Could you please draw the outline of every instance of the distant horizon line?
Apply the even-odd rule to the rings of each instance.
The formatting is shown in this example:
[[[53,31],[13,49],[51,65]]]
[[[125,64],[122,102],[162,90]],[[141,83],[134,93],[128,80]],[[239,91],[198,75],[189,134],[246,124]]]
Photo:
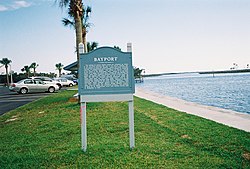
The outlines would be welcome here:
[[[154,73],[142,75],[142,76],[146,77],[157,76],[169,75],[180,74],[198,73],[199,74],[215,74],[230,73],[245,73],[249,72],[250,74],[250,68],[244,68],[242,69],[234,69],[222,70],[202,71],[195,71],[181,72],[177,72],[161,73]]]

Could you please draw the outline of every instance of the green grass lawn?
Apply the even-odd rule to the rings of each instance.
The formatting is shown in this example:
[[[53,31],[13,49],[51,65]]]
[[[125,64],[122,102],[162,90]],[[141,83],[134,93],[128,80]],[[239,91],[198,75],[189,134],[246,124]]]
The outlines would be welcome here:
[[[81,145],[80,116],[78,103],[69,101],[70,98],[76,91],[64,91],[25,105],[0,117],[0,124],[1,128],[0,137],[0,168],[108,168],[219,168],[250,168],[250,133],[225,126],[211,121],[187,114],[141,99],[135,97],[134,103],[135,117],[135,149],[129,150],[128,104],[124,102],[96,103],[87,103],[88,150],[85,154],[81,149]]]

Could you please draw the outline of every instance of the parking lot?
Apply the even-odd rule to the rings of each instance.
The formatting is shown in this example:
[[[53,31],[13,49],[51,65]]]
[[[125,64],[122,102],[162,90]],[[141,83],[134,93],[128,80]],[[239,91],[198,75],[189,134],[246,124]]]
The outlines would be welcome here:
[[[10,92],[8,88],[0,86],[0,115],[2,115],[7,112],[21,106],[38,99],[52,94],[54,93],[37,93],[23,94],[25,95],[14,93],[16,92]]]

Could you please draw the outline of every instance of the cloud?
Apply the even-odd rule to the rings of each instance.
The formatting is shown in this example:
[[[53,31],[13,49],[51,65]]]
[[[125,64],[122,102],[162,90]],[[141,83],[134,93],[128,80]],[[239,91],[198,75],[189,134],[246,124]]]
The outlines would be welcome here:
[[[8,9],[9,8],[3,5],[0,5],[0,12],[3,11],[7,11]]]
[[[31,3],[29,3],[25,1],[14,1],[13,5],[10,6],[14,9],[25,8],[31,6]]]
[[[15,1],[10,1],[12,2],[4,5],[1,5],[0,3],[0,12],[3,11],[17,10],[17,9],[29,7],[33,4],[23,0],[17,0]]]

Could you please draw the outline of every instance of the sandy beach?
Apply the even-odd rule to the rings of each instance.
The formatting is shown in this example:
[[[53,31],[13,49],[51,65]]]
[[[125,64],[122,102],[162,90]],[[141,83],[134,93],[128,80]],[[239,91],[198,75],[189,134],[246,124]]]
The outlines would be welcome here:
[[[135,96],[160,104],[164,105],[170,108],[184,112],[217,122],[228,126],[243,130],[249,132],[250,132],[250,115],[220,108],[209,106],[202,105],[191,102],[186,101],[179,99],[158,94],[150,91],[147,91],[141,88],[137,87],[136,86],[136,91]]]

